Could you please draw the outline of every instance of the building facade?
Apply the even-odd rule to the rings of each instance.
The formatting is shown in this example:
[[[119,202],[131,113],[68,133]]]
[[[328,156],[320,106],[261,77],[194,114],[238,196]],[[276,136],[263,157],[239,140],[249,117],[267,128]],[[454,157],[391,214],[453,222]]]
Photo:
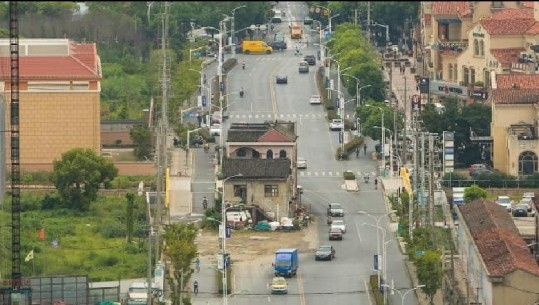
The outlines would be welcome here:
[[[466,283],[470,292],[468,301],[486,305],[521,304],[535,304],[539,290],[539,267],[529,247],[522,238],[510,215],[505,208],[485,199],[481,198],[473,202],[458,206],[457,213],[459,221],[458,232],[458,249],[464,269]]]
[[[19,39],[19,65],[20,149],[20,160],[21,168],[26,171],[51,170],[53,161],[60,159],[63,153],[77,147],[93,149],[98,154],[100,150],[100,95],[101,65],[95,43],[78,43],[65,39]],[[0,39],[0,90],[6,102],[5,112],[6,124],[3,130],[8,130],[10,123],[10,64],[9,39]],[[4,133],[5,138],[7,162],[10,162],[9,133]]]
[[[282,216],[289,216],[292,209],[296,208],[297,186],[297,147],[296,122],[289,122],[273,121],[262,123],[246,123],[232,124],[228,131],[225,156],[223,160],[223,178],[229,177],[242,173],[241,177],[232,178],[224,184],[225,202],[234,202],[258,206],[276,219]]]

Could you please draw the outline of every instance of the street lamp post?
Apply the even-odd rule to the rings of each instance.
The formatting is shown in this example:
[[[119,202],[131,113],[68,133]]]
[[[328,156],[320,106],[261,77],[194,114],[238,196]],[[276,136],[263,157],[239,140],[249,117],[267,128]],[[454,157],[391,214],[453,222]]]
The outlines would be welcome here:
[[[377,106],[373,106],[373,105],[368,104],[365,106],[378,108],[381,112],[382,134],[381,146],[382,157],[384,161],[385,159],[385,137],[384,118],[384,112],[382,108]]]
[[[385,128],[377,126],[373,126],[373,128],[378,128],[388,130],[386,131],[390,132],[390,146],[389,150],[390,160],[390,176],[393,176],[393,144],[394,138],[393,131],[387,128]],[[385,163],[384,166],[385,168]]]
[[[183,115],[184,113],[194,109],[198,108],[196,105],[195,107],[191,107],[187,109],[183,110],[180,110],[180,124],[183,124]]]
[[[340,16],[340,14],[335,14],[337,15],[334,15],[330,17],[329,18],[329,25],[328,27],[330,35],[331,35],[332,31],[332,19],[336,17]]]
[[[377,219],[377,217],[372,215],[365,211],[358,211],[359,215],[360,214],[366,215],[374,219],[376,223],[376,225],[365,223],[362,224],[365,225],[372,226],[377,228],[377,255],[379,262],[379,266],[381,261],[382,268],[386,268],[385,264],[384,255],[382,255],[382,259],[380,259],[380,246],[379,231],[382,231],[383,235],[382,237],[385,242],[385,229],[380,226],[380,222],[382,218],[396,212],[396,210],[392,210],[389,212],[381,215]],[[381,275],[380,274],[380,269],[378,266],[377,273],[378,280],[378,284],[379,286],[381,282],[380,279]]]
[[[383,286],[388,288],[394,291],[398,292],[401,297],[401,305],[404,305],[404,301],[407,294],[412,291],[416,290],[420,288],[425,287],[425,285],[420,285],[415,287],[408,290],[403,294],[400,290],[394,288],[388,285],[385,284],[381,286]]]
[[[221,131],[219,136],[220,148],[220,156],[219,160],[221,168],[222,168],[222,164],[224,152],[224,134],[223,130],[224,116],[224,105],[225,97],[226,97],[233,94],[239,94],[239,92],[231,92],[229,93],[221,96],[220,99],[220,106],[214,105],[211,106],[218,107],[220,111],[220,113],[221,125],[220,123]],[[234,102],[232,103],[227,103],[227,106],[233,104]]]
[[[205,48],[205,46],[201,46],[203,47],[199,47],[194,49],[189,49],[189,61],[193,60],[192,59],[192,52],[198,50],[203,49],[201,48]]]
[[[208,92],[206,96],[206,103],[211,93],[211,89],[204,85],[204,73],[202,72],[203,68],[201,66],[201,71],[193,69],[187,69],[190,71],[196,72],[200,74],[200,76],[201,100],[203,99],[202,88],[205,88]],[[203,109],[209,106],[205,105],[202,105],[202,107]]]
[[[235,25],[235,11],[238,9],[247,7],[245,6],[247,5],[242,5],[232,9],[231,13],[232,13],[231,27],[232,37],[232,47],[231,45],[232,51],[232,58],[235,58],[236,52],[236,44]]]
[[[342,74],[343,76],[347,76],[354,79],[356,83],[356,108],[358,107],[360,102],[359,101],[359,95],[358,97],[359,90],[359,86],[360,82],[358,78],[357,77],[350,74]]]
[[[367,85],[360,87],[358,91],[358,102],[360,106],[361,104],[361,90],[365,88],[372,87],[372,85]]]

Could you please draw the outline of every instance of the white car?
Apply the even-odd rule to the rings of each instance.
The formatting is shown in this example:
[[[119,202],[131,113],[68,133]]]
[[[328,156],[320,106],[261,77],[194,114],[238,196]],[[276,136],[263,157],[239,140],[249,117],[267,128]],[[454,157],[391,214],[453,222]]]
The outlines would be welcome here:
[[[297,158],[297,169],[306,169],[307,167],[307,163],[306,159],[302,158]]]
[[[346,233],[346,226],[344,222],[345,221],[340,219],[336,219],[332,221],[331,228],[335,227],[340,228],[343,234]]]
[[[212,124],[210,128],[210,135],[213,136],[220,136],[221,134],[221,125],[219,124]]]
[[[319,95],[312,95],[310,98],[310,104],[314,105],[315,104],[321,104],[321,96]]]
[[[341,119],[334,119],[330,122],[329,127],[329,129],[333,131],[339,131],[343,128],[344,124],[343,120]]]
[[[496,204],[501,205],[499,206],[505,207],[508,212],[511,212],[513,203],[509,196],[498,196],[496,202]]]

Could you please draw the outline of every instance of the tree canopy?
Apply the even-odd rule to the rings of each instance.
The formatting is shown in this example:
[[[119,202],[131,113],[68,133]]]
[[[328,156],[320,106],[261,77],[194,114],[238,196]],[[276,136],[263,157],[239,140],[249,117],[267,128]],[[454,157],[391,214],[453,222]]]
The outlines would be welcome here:
[[[56,187],[61,197],[66,205],[72,208],[84,211],[88,210],[90,203],[97,198],[97,193],[101,185],[107,185],[116,177],[118,170],[112,162],[98,155],[92,149],[79,148],[75,148],[63,154],[61,160],[54,161],[53,180]]]

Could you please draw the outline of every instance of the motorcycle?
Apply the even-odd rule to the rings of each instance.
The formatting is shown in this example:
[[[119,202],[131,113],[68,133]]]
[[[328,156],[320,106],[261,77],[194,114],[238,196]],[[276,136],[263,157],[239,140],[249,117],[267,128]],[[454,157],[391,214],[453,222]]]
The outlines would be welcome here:
[[[207,153],[209,152],[209,144],[204,144],[204,152]]]
[[[242,69],[245,70],[245,63],[242,64]]]

